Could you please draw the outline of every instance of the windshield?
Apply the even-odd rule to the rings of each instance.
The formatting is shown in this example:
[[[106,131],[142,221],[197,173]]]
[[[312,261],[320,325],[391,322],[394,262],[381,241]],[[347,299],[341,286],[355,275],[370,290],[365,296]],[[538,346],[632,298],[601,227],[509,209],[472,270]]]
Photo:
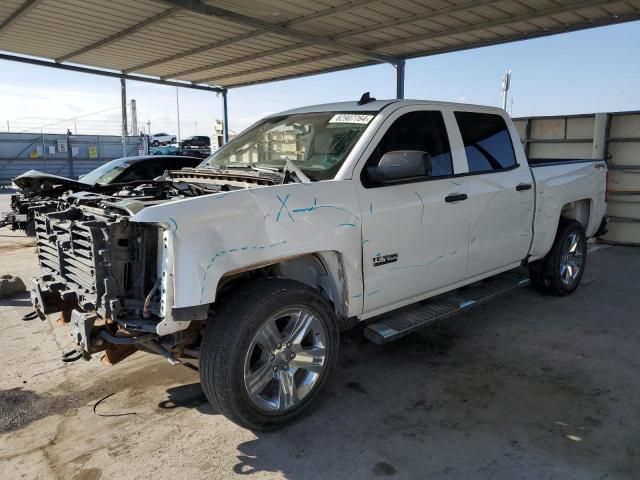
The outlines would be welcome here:
[[[81,182],[90,185],[105,185],[111,183],[123,171],[136,162],[126,158],[119,158],[111,161],[93,170],[78,180]]]
[[[268,118],[241,134],[210,157],[204,164],[227,168],[232,167],[243,168],[258,167],[283,169],[289,159],[313,181],[325,180],[333,178],[353,147],[376,114],[372,112],[356,113],[321,112],[321,113],[298,114]]]

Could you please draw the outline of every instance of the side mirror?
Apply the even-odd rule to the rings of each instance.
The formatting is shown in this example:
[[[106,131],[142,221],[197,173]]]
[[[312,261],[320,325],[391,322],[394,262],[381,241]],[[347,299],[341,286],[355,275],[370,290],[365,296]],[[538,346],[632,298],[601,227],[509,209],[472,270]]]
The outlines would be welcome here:
[[[424,151],[404,150],[398,150],[385,153],[380,160],[377,166],[367,168],[367,172],[371,180],[380,183],[392,183],[397,181],[415,178],[426,177],[431,176],[432,164],[430,153]]]

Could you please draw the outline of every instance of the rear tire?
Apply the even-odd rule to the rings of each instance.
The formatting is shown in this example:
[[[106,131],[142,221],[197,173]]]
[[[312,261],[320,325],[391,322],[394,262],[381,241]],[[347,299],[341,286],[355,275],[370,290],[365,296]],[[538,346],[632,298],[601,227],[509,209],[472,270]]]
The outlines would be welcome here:
[[[587,263],[587,241],[582,225],[576,221],[561,218],[552,248],[544,259],[529,264],[529,273],[532,285],[538,290],[558,296],[565,296],[573,292],[579,285]]]
[[[339,335],[333,308],[319,292],[301,283],[283,279],[263,279],[247,285],[227,301],[220,311],[208,320],[200,351],[200,376],[203,390],[208,400],[228,418],[239,425],[253,430],[266,431],[277,429],[308,413],[318,401],[338,358]]]

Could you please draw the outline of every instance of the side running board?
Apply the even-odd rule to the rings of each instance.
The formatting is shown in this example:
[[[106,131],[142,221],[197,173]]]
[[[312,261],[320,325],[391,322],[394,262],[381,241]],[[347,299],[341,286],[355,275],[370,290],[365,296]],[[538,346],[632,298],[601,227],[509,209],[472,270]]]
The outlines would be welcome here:
[[[530,283],[526,269],[520,268],[484,280],[463,288],[437,296],[422,303],[412,305],[395,312],[385,314],[369,325],[364,330],[365,337],[377,344],[381,345],[397,339],[414,332],[438,320],[444,319],[488,301],[517,288],[524,287]]]

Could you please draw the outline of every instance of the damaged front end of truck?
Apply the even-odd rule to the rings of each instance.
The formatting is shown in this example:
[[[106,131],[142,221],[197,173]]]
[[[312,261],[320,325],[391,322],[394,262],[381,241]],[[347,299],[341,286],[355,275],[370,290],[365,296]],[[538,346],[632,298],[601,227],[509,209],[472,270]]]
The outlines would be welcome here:
[[[221,192],[230,188],[219,184],[206,184],[212,175],[203,172],[199,186],[167,180],[153,182],[146,185],[128,187],[111,196],[84,192],[70,194],[53,212],[48,206],[34,209],[35,233],[37,240],[37,254],[43,275],[31,280],[30,290],[32,303],[40,318],[44,319],[48,314],[60,313],[59,323],[69,324],[71,336],[79,348],[62,359],[69,361],[103,352],[103,364],[115,364],[138,349],[162,355],[172,363],[179,363],[178,357],[188,356],[199,340],[202,322],[190,323],[208,318],[208,304],[185,308],[173,308],[173,268],[172,247],[174,227],[170,221],[166,224],[134,222],[132,218],[146,207],[169,202],[173,200]],[[257,183],[256,178],[247,178],[249,182]]]

